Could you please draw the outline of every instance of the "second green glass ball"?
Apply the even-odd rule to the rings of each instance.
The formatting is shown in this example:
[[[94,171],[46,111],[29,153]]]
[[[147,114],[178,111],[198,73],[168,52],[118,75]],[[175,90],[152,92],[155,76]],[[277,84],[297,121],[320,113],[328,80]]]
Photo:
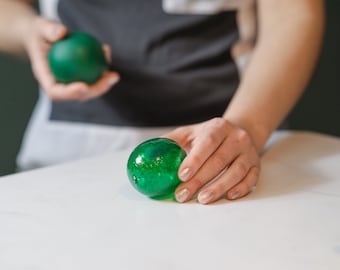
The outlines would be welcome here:
[[[58,82],[64,83],[68,83],[80,81],[90,84],[95,83],[101,76],[108,67],[102,45],[97,39],[87,33],[79,32],[75,32],[67,35],[67,36],[53,44],[48,54],[48,59],[52,74],[53,74]]]

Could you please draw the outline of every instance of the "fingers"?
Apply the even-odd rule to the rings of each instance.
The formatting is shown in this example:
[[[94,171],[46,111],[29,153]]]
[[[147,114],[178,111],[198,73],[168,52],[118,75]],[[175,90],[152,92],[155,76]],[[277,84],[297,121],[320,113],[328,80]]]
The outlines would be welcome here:
[[[160,137],[163,137],[174,140],[175,141],[187,152],[190,150],[190,146],[191,142],[190,134],[192,134],[193,128],[193,124],[192,126],[188,126],[182,127],[177,128],[169,133],[163,135]]]
[[[111,89],[119,80],[119,75],[114,72],[107,72],[94,84],[89,86],[85,83],[81,82],[76,82],[68,84],[55,84],[51,87],[45,90],[50,98],[54,100],[60,100],[58,101],[67,100],[74,100],[85,101],[102,95]]]
[[[247,188],[247,194],[252,186],[248,188],[248,182],[245,181],[250,170],[252,163],[245,154],[236,159],[231,165],[217,180],[213,182],[201,191],[198,195],[198,201],[203,204],[207,204],[215,201],[222,197],[222,196],[234,186],[240,183],[245,182],[242,191],[243,193]],[[232,192],[230,194],[231,197],[235,197],[237,195]],[[240,190],[236,189],[235,188],[235,192]]]
[[[46,92],[50,99],[57,101],[70,100],[82,100],[84,95],[86,95],[88,91],[88,87],[85,83],[79,82],[74,82],[76,83],[66,84],[68,85],[63,84],[59,84],[57,83],[48,88],[44,88],[45,92]]]
[[[203,204],[214,202],[226,194],[228,198],[236,198],[244,196],[255,184],[258,178],[259,170],[259,157],[255,146],[252,139],[246,131],[231,124],[223,119],[222,124],[219,120],[213,119],[204,124],[192,125],[188,132],[183,126],[182,136],[178,130],[173,137],[179,141],[184,145],[191,145],[186,159],[182,163],[179,172],[179,176],[184,182],[176,189],[175,196],[178,202],[184,202],[190,200],[199,190],[198,197],[198,201]]]
[[[33,73],[43,88],[44,89],[48,89],[57,88],[53,91],[56,93],[47,93],[51,96],[54,95],[58,96],[58,88],[60,88],[60,85],[56,85],[56,81],[52,74],[48,63],[47,56],[52,43],[62,38],[67,32],[66,27],[53,21],[46,19],[47,18],[38,17],[33,24],[31,33],[27,36],[29,37],[26,43],[27,50],[30,58]],[[69,88],[73,89],[74,85]]]
[[[192,178],[191,180],[186,182],[180,186],[180,189],[187,189],[188,197],[187,199],[191,198],[200,188],[218,176],[231,164],[233,160],[235,160],[237,156],[240,152],[239,145],[235,145],[238,147],[232,147],[232,142],[231,138],[227,138],[229,139],[224,140],[220,146],[210,157],[205,163]],[[180,197],[180,202],[183,202],[184,197]]]
[[[213,179],[207,178],[203,180],[195,177],[190,181],[179,186],[175,194],[177,201],[184,202],[192,198],[197,191],[202,188],[198,195],[198,201],[203,204],[211,203],[217,200],[227,193],[227,199],[237,199],[247,194],[253,187],[257,181],[259,173],[259,166],[253,164],[257,164],[257,160],[255,156],[247,155],[245,154],[238,157],[232,162],[230,166],[221,172]]]
[[[53,87],[56,83],[56,81],[54,77],[51,72],[47,59],[47,48],[41,48],[42,46],[47,47],[46,45],[39,45],[41,46],[37,46],[31,50],[30,56],[32,65],[32,70],[35,76],[43,88],[44,89],[49,89]]]
[[[201,137],[195,144],[190,153],[184,160],[180,166],[178,176],[183,181],[187,181],[195,175],[195,174],[216,150],[222,143],[224,138],[223,134],[217,134],[213,137],[209,136],[205,137]],[[212,169],[215,171],[217,169]],[[214,172],[211,173],[214,174]]]
[[[37,26],[38,34],[42,36],[44,40],[50,43],[56,42],[58,40],[62,38],[66,35],[67,31],[66,27],[54,21],[46,19],[47,18],[39,18],[36,22]]]
[[[228,166],[229,166],[241,151],[241,145],[237,145],[233,146],[232,138],[229,137],[222,142],[223,143],[219,145],[218,149],[213,152],[205,162],[204,166],[200,167],[190,181],[191,182],[196,182],[201,185],[205,184],[218,175]]]
[[[219,149],[226,137],[226,134],[228,130],[228,126],[225,120],[220,118],[216,118],[203,124],[201,129],[200,127],[194,134],[193,133],[194,137],[191,141],[192,146],[189,153],[180,166],[178,174],[180,179],[183,181],[187,181],[193,177],[202,166],[210,157],[217,149]]]
[[[227,199],[234,200],[240,198],[246,195],[253,190],[258,180],[259,176],[259,167],[254,166],[249,169],[245,175],[237,169],[235,171],[235,165],[226,170],[225,174],[209,185],[205,188],[199,193],[197,198],[200,203],[205,204],[211,203],[219,199],[227,192]],[[193,183],[193,189],[191,185],[184,185],[179,188],[176,192],[176,200],[179,202],[184,202],[188,200],[196,193],[191,191],[199,188],[199,185],[195,186],[196,183]]]
[[[119,80],[120,79],[118,73],[114,72],[106,72],[96,83],[90,86],[89,86],[88,90],[85,94],[81,100],[83,101],[95,98],[104,94],[110,90]]]
[[[42,17],[38,17],[35,21],[33,25],[33,29],[28,38],[26,46],[29,54],[32,65],[32,69],[35,76],[38,80],[44,89],[51,88],[56,82],[50,70],[47,59],[47,55],[52,43],[60,39],[66,35],[67,31],[66,27],[60,24]]]
[[[242,197],[246,195],[253,190],[256,185],[257,181],[259,177],[259,168],[255,166],[249,170],[249,171],[245,178],[241,182],[237,184],[227,192],[227,198],[231,200],[234,200]]]

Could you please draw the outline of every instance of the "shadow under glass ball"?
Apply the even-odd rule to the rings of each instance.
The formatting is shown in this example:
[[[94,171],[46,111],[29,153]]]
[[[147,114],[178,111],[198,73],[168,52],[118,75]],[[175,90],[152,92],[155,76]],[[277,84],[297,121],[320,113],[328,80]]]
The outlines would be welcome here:
[[[127,164],[127,171],[130,182],[138,191],[145,195],[153,198],[173,194],[176,188],[181,182],[178,176],[178,171],[179,167],[186,155],[185,151],[174,141],[166,138],[153,138],[142,143],[135,148],[130,155]]]
[[[48,60],[52,73],[58,82],[64,83],[68,83],[80,81],[84,82],[88,84],[92,84],[97,81],[108,67],[102,45],[97,39],[87,33],[79,32],[75,32],[69,34],[62,39],[53,44],[48,54]]]

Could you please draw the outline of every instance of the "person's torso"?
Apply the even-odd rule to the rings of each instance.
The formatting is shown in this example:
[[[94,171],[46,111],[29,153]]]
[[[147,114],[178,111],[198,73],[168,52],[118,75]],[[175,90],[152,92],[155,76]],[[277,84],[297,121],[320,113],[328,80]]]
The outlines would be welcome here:
[[[238,71],[231,56],[231,49],[239,37],[236,21],[236,10],[235,3],[245,1],[163,0],[150,0],[146,1],[134,0],[127,1],[119,0],[60,0],[57,5],[59,19],[71,31],[83,31],[92,34],[102,42],[110,45],[112,53],[112,64],[109,69],[119,72],[122,80],[103,96],[87,102],[53,102],[51,118],[56,120],[86,122],[113,125],[138,126],[157,126],[178,125],[198,122],[223,114],[239,83]]]

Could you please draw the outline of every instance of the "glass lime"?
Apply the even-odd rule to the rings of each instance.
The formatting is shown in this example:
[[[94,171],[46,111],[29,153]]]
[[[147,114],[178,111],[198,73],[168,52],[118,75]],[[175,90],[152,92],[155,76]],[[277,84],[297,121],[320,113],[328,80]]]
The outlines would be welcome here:
[[[127,171],[130,182],[138,191],[150,197],[158,197],[173,194],[176,188],[181,182],[178,176],[178,171],[179,167],[186,155],[185,151],[174,141],[166,138],[153,138],[142,143],[135,148],[130,155],[127,164]]]
[[[62,39],[53,44],[48,54],[48,59],[51,70],[57,81],[63,83],[69,83],[79,81],[85,82],[89,84],[92,84],[97,81],[108,67],[102,45],[97,39],[87,33],[79,32],[75,32],[69,34]]]

